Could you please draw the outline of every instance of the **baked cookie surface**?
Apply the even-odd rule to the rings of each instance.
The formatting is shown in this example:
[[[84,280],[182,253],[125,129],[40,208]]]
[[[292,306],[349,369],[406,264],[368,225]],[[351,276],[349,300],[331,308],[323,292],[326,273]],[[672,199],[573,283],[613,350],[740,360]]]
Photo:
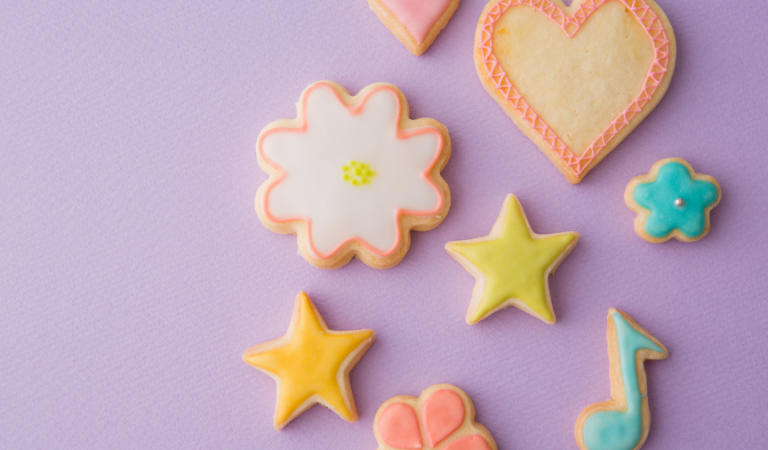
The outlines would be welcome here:
[[[442,29],[446,26],[459,4],[460,0],[368,0],[369,6],[384,24],[408,49],[415,56],[421,55],[433,42]]]

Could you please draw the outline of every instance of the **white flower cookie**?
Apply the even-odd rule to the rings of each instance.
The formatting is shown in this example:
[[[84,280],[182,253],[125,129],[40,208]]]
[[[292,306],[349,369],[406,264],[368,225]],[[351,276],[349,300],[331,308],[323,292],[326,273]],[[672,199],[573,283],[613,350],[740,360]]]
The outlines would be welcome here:
[[[356,421],[358,416],[348,375],[375,340],[374,330],[336,331],[330,330],[309,297],[302,291],[297,295],[293,313],[288,331],[283,337],[259,344],[246,350],[243,356],[244,361],[272,377],[277,383],[277,399],[274,421],[275,429],[279,430],[308,409],[318,403],[328,407],[350,423]]]
[[[676,56],[676,42],[672,28],[665,14],[653,0],[574,0],[567,8],[561,0],[491,0],[481,15],[475,35],[475,64],[482,84],[522,132],[536,144],[572,184],[577,183],[609,153],[654,109],[666,92],[673,74]]]
[[[450,190],[440,174],[451,154],[450,139],[446,128],[434,119],[424,118],[412,120],[408,118],[408,105],[402,92],[393,85],[382,83],[370,84],[355,96],[350,96],[342,86],[329,80],[312,84],[304,90],[297,105],[298,118],[273,122],[262,130],[257,143],[258,162],[270,178],[257,190],[256,209],[261,222],[270,230],[283,234],[297,234],[300,253],[310,263],[321,268],[339,268],[355,256],[371,267],[386,268],[396,265],[407,253],[410,243],[410,230],[424,231],[434,228],[445,218],[450,206]]]

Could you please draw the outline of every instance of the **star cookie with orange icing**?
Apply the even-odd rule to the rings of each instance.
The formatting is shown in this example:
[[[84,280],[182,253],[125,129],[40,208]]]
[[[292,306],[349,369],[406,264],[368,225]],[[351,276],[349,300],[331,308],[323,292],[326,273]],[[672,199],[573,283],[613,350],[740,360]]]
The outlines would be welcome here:
[[[331,409],[348,422],[355,422],[358,418],[349,380],[349,374],[376,338],[373,330],[333,331],[329,329],[311,301],[303,291],[297,295],[294,311],[288,331],[283,337],[251,347],[243,355],[244,361],[272,377],[277,383],[277,402],[273,425],[278,430],[315,404],[319,403]]]
[[[462,241],[448,242],[445,247],[449,254],[475,277],[476,281],[466,318],[467,324],[474,324],[501,309],[514,306],[550,324],[554,324],[556,319],[552,307],[548,282],[548,276],[574,248],[579,238],[579,232],[567,232],[545,235],[539,235],[533,232],[516,197],[510,193],[506,198],[500,214],[488,236]]]

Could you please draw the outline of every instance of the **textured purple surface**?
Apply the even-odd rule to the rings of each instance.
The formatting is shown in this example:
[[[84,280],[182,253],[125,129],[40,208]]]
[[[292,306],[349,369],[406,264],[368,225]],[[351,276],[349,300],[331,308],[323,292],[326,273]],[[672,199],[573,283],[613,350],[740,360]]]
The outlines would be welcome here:
[[[371,423],[379,404],[394,394],[417,395],[432,383],[451,382],[466,390],[501,449],[576,449],[572,425],[583,407],[609,397],[605,327],[608,307],[623,308],[670,349],[670,358],[647,363],[653,425],[645,449],[758,449],[766,446],[768,284],[766,280],[767,163],[766,12],[763,2],[709,2],[698,0],[660,0],[676,31],[679,53],[676,72],[667,96],[643,124],[578,186],[571,186],[486,94],[476,76],[472,58],[473,32],[484,2],[465,0],[430,50],[416,59],[382,25],[363,0],[343,2],[305,1],[299,9],[284,2],[13,2],[0,7],[0,429],[0,448],[376,449]],[[415,117],[434,117],[449,128],[455,151],[444,172],[454,198],[450,214],[437,230],[414,234],[410,252],[401,264],[383,272],[356,261],[334,272],[315,269],[298,256],[295,237],[274,234],[260,224],[253,208],[255,190],[266,178],[257,165],[254,144],[260,129],[272,120],[295,116],[295,103],[305,85],[322,78],[337,81],[354,93],[370,83],[385,80],[404,90]],[[285,333],[297,291],[308,291],[332,329],[373,328],[379,337],[350,377],[361,418],[351,425],[323,407],[313,407],[280,433],[272,429],[275,382],[240,361],[245,348]],[[517,194],[536,232],[579,231],[583,238],[550,281],[557,323],[551,327],[516,309],[507,309],[472,327],[463,322],[474,280],[442,248],[446,241],[487,235],[507,192]],[[699,171],[718,178],[724,198],[712,215],[712,232],[700,242],[651,245],[636,236],[622,196],[627,181],[668,155],[684,157]]]

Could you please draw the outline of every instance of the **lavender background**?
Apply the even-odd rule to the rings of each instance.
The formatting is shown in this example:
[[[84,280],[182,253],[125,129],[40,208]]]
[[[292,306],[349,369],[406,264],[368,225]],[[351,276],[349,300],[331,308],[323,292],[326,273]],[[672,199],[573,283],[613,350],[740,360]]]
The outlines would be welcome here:
[[[430,50],[416,59],[390,34],[362,0],[284,2],[147,1],[5,2],[0,7],[0,448],[376,449],[371,423],[379,405],[393,394],[417,395],[432,383],[452,382],[468,392],[501,449],[576,449],[572,427],[581,408],[609,397],[605,332],[607,308],[620,307],[669,347],[670,359],[647,363],[653,425],[645,449],[755,449],[766,447],[768,383],[766,252],[768,97],[765,81],[768,12],[760,1],[659,0],[675,28],[680,53],[671,87],[656,111],[579,185],[573,187],[517,129],[479,84],[472,60],[473,32],[485,1],[465,0]],[[380,272],[355,261],[335,272],[315,269],[298,256],[295,237],[274,234],[260,224],[253,208],[254,192],[267,177],[258,167],[254,147],[259,130],[274,119],[295,117],[295,103],[305,85],[322,78],[337,81],[354,93],[370,83],[385,80],[403,89],[415,117],[433,117],[448,126],[455,150],[443,174],[454,194],[450,215],[435,231],[413,234],[413,245],[403,263]],[[240,361],[245,348],[284,334],[298,290],[307,290],[332,329],[374,328],[378,339],[350,376],[361,418],[351,425],[323,407],[312,408],[280,433],[272,429],[275,382]],[[474,280],[442,248],[446,241],[487,235],[507,192],[518,195],[536,232],[580,231],[582,240],[550,280],[557,324],[551,327],[516,309],[507,309],[472,327],[463,322]],[[722,183],[723,201],[712,213],[712,232],[700,242],[651,245],[633,233],[633,213],[622,203],[625,184],[660,158],[678,155]]]

